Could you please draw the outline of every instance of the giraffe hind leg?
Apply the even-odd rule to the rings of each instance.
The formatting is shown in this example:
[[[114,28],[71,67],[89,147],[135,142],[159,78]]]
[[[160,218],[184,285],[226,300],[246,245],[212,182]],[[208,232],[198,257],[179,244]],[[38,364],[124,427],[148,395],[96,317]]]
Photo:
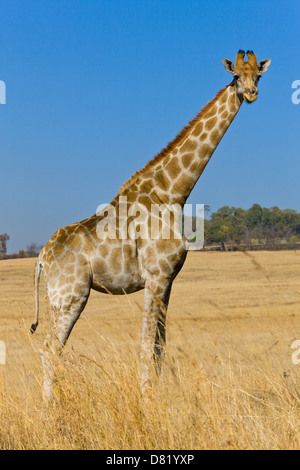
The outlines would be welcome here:
[[[88,294],[81,297],[79,296],[73,297],[67,306],[56,307],[50,304],[51,318],[51,323],[49,332],[44,343],[44,347],[41,351],[41,357],[43,369],[43,399],[44,403],[52,402],[53,392],[53,385],[55,378],[55,370],[57,367],[59,358],[71,332],[86,304],[88,299]]]

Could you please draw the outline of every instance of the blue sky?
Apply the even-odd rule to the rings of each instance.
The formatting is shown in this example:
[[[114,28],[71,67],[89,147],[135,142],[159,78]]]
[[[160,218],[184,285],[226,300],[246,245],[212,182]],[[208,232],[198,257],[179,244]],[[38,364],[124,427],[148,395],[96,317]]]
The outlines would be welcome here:
[[[7,247],[11,253],[33,242],[44,244],[59,227],[81,220],[95,213],[97,206],[112,199],[124,181],[159,152],[216,93],[230,82],[231,77],[224,69],[221,61],[223,57],[233,60],[238,49],[253,49],[259,60],[272,58],[272,65],[259,84],[259,99],[252,105],[243,105],[236,119],[220,144],[190,197],[189,202],[209,204],[213,211],[224,205],[248,208],[255,202],[267,207],[293,208],[300,211],[299,185],[300,165],[300,107],[292,104],[292,82],[300,79],[300,1],[256,0],[247,1],[155,0],[0,0],[0,80],[5,81],[7,89],[6,105],[0,105],[0,233],[6,232],[12,237]]]

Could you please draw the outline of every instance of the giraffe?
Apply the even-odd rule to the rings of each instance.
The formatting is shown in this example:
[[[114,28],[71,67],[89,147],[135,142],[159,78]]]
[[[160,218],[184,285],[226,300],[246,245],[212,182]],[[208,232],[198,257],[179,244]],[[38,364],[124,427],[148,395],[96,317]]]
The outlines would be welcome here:
[[[179,229],[183,206],[211,157],[244,101],[251,103],[257,99],[258,91],[257,84],[262,74],[268,70],[271,60],[258,61],[253,51],[247,51],[247,61],[243,50],[238,51],[235,64],[227,59],[223,59],[224,68],[234,76],[232,82],[219,92],[160,153],[141,170],[136,172],[121,188],[111,204],[88,219],[59,229],[41,251],[35,269],[36,311],[35,319],[31,329],[32,333],[37,329],[39,318],[39,292],[40,274],[44,273],[50,307],[50,327],[41,353],[44,372],[43,393],[45,401],[52,400],[52,386],[55,370],[53,358],[60,354],[75,324],[87,303],[91,289],[104,293],[116,295],[128,294],[144,289],[144,306],[140,352],[140,384],[143,391],[151,389],[152,380],[160,372],[166,336],[166,315],[173,282],[185,262],[188,244]],[[152,206],[164,207],[169,219],[158,212],[155,219],[159,226],[158,236],[152,237],[148,214]],[[161,236],[168,227],[169,237]],[[115,227],[115,233],[110,235],[111,227]],[[115,226],[107,223],[114,218]],[[129,229],[133,232],[135,236],[129,236]],[[143,228],[144,236],[140,236]]]

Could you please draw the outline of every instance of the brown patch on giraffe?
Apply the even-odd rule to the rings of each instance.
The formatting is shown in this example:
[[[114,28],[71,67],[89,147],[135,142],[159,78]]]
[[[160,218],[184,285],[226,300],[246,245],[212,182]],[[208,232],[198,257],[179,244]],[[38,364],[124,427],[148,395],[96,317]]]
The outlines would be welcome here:
[[[212,117],[216,115],[218,110],[218,106],[216,105],[217,104],[213,105],[206,115],[205,117],[207,118],[207,119]]]
[[[50,269],[51,269],[51,276],[57,277],[60,276],[61,273],[61,276],[65,265],[65,260],[64,256],[60,257],[61,258],[56,259],[56,264],[53,264]],[[58,270],[57,268],[58,266]]]
[[[152,262],[156,259],[156,255],[155,251],[152,247],[148,247],[145,252],[145,258],[150,261]]]
[[[66,296],[66,293],[64,294],[61,292],[64,296],[63,300],[63,304],[62,304],[64,308],[70,308],[72,305],[74,298],[75,297],[71,294],[70,294]]]
[[[90,220],[92,219],[87,219],[87,220],[80,223],[77,226],[74,230],[74,231],[76,234],[77,235],[81,235],[85,236],[90,230],[93,224],[94,223]],[[71,231],[70,233],[72,234]]]
[[[227,105],[223,104],[219,107],[218,112],[219,116],[222,112],[223,113],[224,110],[225,112],[226,106]]]
[[[131,188],[131,191],[134,192],[138,192],[138,185],[140,182],[140,178],[138,181],[137,179],[137,184],[133,184]]]
[[[53,251],[53,255],[54,253],[55,258],[59,258],[65,251],[65,246],[60,244],[58,245],[54,245],[52,249]]]
[[[130,191],[125,191],[127,192],[123,194],[126,195],[127,199],[127,202],[131,203],[136,201],[138,193],[137,189],[136,191],[135,191],[130,188]]]
[[[174,185],[172,189],[172,193],[179,194],[185,194],[188,188],[193,184],[194,180],[195,179],[190,176],[185,174],[183,174],[180,178]]]
[[[77,263],[77,266],[85,267],[88,263],[86,258],[87,257],[82,254],[79,254],[76,259]]]
[[[198,168],[198,170],[200,174],[201,175],[208,163],[210,159],[209,157],[206,157],[201,160],[203,161],[200,161]]]
[[[102,258],[106,258],[108,256],[109,252],[109,247],[108,249],[107,245],[103,244],[99,246],[98,251],[100,257]]]
[[[82,295],[83,286],[81,284],[77,283],[78,284],[75,284],[73,291],[76,296]]]
[[[203,122],[199,122],[196,126],[193,132],[192,133],[193,136],[199,136],[203,130]]]
[[[174,233],[174,230],[173,230],[175,222],[175,217],[174,212],[172,209],[169,213],[170,226],[171,228],[172,233]]]
[[[99,260],[95,260],[93,263],[93,272],[96,274],[102,273],[100,274],[106,273],[107,269],[107,265],[105,260],[101,259]]]
[[[170,273],[171,275],[171,268],[168,262],[164,259],[160,259],[159,262],[159,266],[161,270],[164,274],[168,276]]]
[[[87,268],[82,268],[77,270],[77,278],[79,278],[83,285],[84,283],[86,286],[89,282],[90,277]]]
[[[170,182],[162,170],[160,170],[155,176],[154,180],[157,186],[162,189],[167,190],[169,189],[170,183]]]
[[[223,120],[225,121],[221,121],[219,125],[219,129],[223,132],[228,128],[228,121],[226,120],[227,121]]]
[[[161,295],[163,293],[163,289],[162,288],[157,282],[158,281],[151,281],[148,285],[148,287],[149,291],[156,295]]]
[[[60,285],[64,284],[68,283],[68,279],[67,278],[64,274],[60,274],[59,279],[58,279],[60,284],[62,284]],[[61,295],[61,290],[60,293]]]
[[[113,248],[110,255],[109,259],[109,263],[110,267],[115,274],[119,274],[122,269],[120,248]]]
[[[132,262],[135,256],[135,251],[136,251],[134,246],[128,243],[123,245],[123,256],[125,272],[128,272],[132,271]]]
[[[226,103],[228,98],[227,93],[224,93],[224,94],[220,96],[219,103],[221,105]],[[226,87],[226,89],[224,91],[226,90],[226,92],[228,87]]]
[[[219,127],[220,131],[225,132],[233,120],[235,116],[235,113],[231,113],[233,114],[229,114],[228,118],[225,120],[221,121]]]
[[[174,179],[178,177],[178,176],[181,172],[182,171],[178,163],[178,162],[177,158],[169,161],[165,168],[172,179]]]
[[[55,257],[52,252],[52,250],[48,250],[50,251],[44,252],[43,257],[44,264],[46,264],[48,266],[50,266],[53,261],[55,258]],[[45,265],[44,267],[45,270]],[[46,246],[47,248],[47,245]]]
[[[198,163],[196,162],[195,162],[191,165],[190,170],[192,173],[195,173],[198,167]]]
[[[94,215],[85,221],[83,221],[83,225],[88,232],[89,233],[91,233],[93,230],[96,231],[96,227],[99,221],[103,219],[104,215],[104,214],[101,216],[97,216],[97,214]],[[111,203],[112,206],[116,206],[115,205],[114,199]]]
[[[181,160],[184,167],[187,168],[190,166],[194,158],[194,154],[192,153],[184,153],[186,154],[182,155]]]
[[[74,272],[74,265],[72,264],[66,264],[64,268],[64,273],[68,276],[73,274]]]
[[[68,245],[71,245],[73,250],[77,251],[81,251],[80,250],[82,246],[82,238],[78,235],[74,234],[76,235],[71,235],[69,239],[68,240]]]
[[[211,146],[207,144],[203,144],[200,148],[198,154],[200,158],[201,159],[202,159],[211,155],[213,151],[212,147]]]
[[[235,117],[236,114],[236,110],[235,112],[229,115],[227,122],[228,122],[228,126],[229,126]]]
[[[166,238],[172,241],[175,239],[174,222],[171,223],[171,224],[169,236],[163,238]],[[165,230],[163,231],[163,235],[164,233],[168,234],[168,232],[169,231]]]
[[[67,230],[63,229],[59,229],[57,232],[56,240],[54,241],[59,244],[64,244],[66,241],[68,237],[68,233]]]
[[[176,253],[174,253],[168,256],[168,260],[172,266],[174,266],[179,262],[180,258],[180,256]]]
[[[155,244],[156,252],[160,253],[164,253],[169,251],[168,242],[170,241],[166,240],[157,240]],[[155,257],[156,259],[156,255],[155,253]]]
[[[207,139],[208,135],[208,133],[204,132],[200,137],[200,141],[205,141]]]
[[[136,224],[135,228],[136,236],[139,237],[141,232],[141,226],[140,224]]]
[[[216,116],[210,119],[206,122],[205,129],[209,131],[213,129],[212,128],[216,125],[218,120]]]
[[[99,239],[96,233],[96,229],[97,227],[93,228],[95,229],[92,229],[88,236],[84,237],[83,242],[82,248],[77,251],[79,252],[83,251],[84,252],[89,256],[94,253],[96,245],[99,244]]]
[[[64,256],[64,260],[65,264],[71,264],[71,265],[75,263],[75,256],[73,252],[69,250],[67,250]]]
[[[168,201],[168,197],[166,202],[164,200],[164,196],[161,194],[157,194],[157,193],[153,188],[151,195],[151,204],[162,204],[167,203]],[[151,209],[151,206],[150,207]]]
[[[151,233],[152,223],[152,219],[151,214],[148,218],[148,231],[147,233],[149,238],[151,238]]]
[[[144,206],[149,208],[151,205],[151,198],[149,196],[141,195],[143,196],[138,196],[137,200],[140,204],[144,205]]]
[[[222,114],[221,117],[222,119],[226,119],[228,117],[229,113],[226,109]]]
[[[148,179],[144,181],[143,181],[139,188],[139,190],[142,194],[143,193],[149,194],[154,186],[154,184],[152,180]]]
[[[231,112],[235,112],[237,107],[235,94],[233,94],[229,97],[228,104],[229,102],[229,107]]]
[[[71,289],[70,288],[71,287],[67,285],[62,289],[60,290],[60,294],[64,296],[70,292],[70,290],[72,291],[72,286]]]
[[[218,143],[220,139],[221,134],[220,133],[218,129],[214,129],[216,130],[213,130],[210,136],[210,139],[213,145],[216,146]]]
[[[180,151],[183,153],[187,152],[191,152],[195,150],[197,146],[197,141],[189,139],[180,147]]]

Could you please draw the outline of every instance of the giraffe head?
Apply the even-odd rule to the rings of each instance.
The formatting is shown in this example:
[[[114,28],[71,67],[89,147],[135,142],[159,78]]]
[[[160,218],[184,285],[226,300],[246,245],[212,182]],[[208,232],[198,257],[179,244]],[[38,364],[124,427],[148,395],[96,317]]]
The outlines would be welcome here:
[[[257,64],[257,59],[253,51],[247,51],[248,62],[244,60],[245,52],[240,49],[236,57],[236,63],[234,66],[233,62],[227,59],[222,59],[226,70],[234,75],[234,81],[236,84],[238,94],[248,103],[252,103],[257,99],[258,91],[257,85],[262,74],[267,71],[270,65],[271,61],[270,59],[264,60],[258,63]]]

